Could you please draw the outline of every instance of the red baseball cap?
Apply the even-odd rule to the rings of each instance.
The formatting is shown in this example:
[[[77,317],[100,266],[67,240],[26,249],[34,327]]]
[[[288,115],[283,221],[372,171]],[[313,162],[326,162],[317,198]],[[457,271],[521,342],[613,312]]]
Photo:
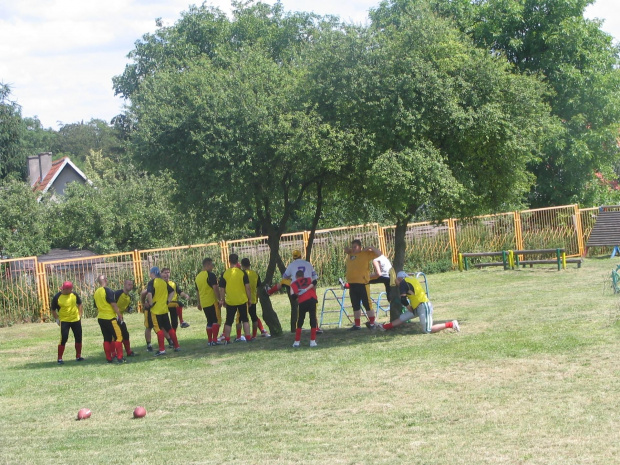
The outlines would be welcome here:
[[[66,281],[62,284],[61,289],[62,290],[69,290],[73,288],[73,285],[71,281]]]

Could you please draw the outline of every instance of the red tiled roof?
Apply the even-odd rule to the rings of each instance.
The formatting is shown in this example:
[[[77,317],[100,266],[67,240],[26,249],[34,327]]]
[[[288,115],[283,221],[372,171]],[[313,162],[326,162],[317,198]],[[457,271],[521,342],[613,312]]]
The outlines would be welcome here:
[[[44,191],[48,185],[55,176],[56,174],[61,168],[68,157],[63,157],[58,160],[52,162],[52,165],[49,171],[41,182],[35,183],[33,190],[36,191]]]

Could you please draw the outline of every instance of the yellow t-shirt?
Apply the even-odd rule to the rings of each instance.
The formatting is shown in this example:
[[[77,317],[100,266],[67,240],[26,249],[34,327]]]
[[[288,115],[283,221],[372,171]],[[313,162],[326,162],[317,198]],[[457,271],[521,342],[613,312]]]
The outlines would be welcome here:
[[[106,287],[99,287],[94,294],[95,305],[98,310],[98,314],[97,318],[102,319],[110,320],[116,318],[117,314],[111,304],[111,303],[115,303],[114,292],[110,289]]]
[[[214,273],[203,270],[196,276],[195,281],[196,287],[198,291],[201,306],[203,309],[212,306],[219,300],[219,296],[216,296],[214,291],[213,286],[217,284],[217,279]]]
[[[416,309],[421,303],[428,302],[429,300],[424,289],[420,283],[416,278],[410,276],[401,281],[400,287],[400,295],[406,294],[410,302],[411,308]]]
[[[169,280],[167,283],[173,290],[174,292],[174,296],[173,294],[172,300],[168,305],[169,308],[176,308],[179,306],[178,299],[179,294],[177,288],[177,286],[175,282]]]
[[[376,256],[374,252],[363,250],[356,254],[348,254],[346,260],[346,279],[348,283],[368,284],[370,280],[370,270],[369,265]]]
[[[147,288],[147,292],[151,294],[153,305],[150,310],[152,315],[163,315],[168,313],[168,294],[175,291],[163,279],[159,278],[155,278],[148,283]]]
[[[122,315],[127,309],[131,303],[131,297],[127,294],[121,289],[121,290],[116,291],[115,295],[115,299],[120,312],[121,312]]]
[[[257,289],[259,277],[257,273],[253,270],[251,269],[247,269],[249,270],[245,270],[248,276],[250,286],[251,296],[251,304],[256,304],[258,299],[257,298]]]
[[[225,271],[220,282],[220,287],[225,289],[225,301],[227,305],[241,305],[248,302],[245,286],[246,283],[249,284],[249,279],[247,273],[242,269],[235,267],[231,267]]]
[[[79,306],[82,302],[79,296],[72,292],[66,295],[59,292],[53,297],[51,304],[51,308],[59,313],[58,314],[59,320],[65,322],[75,322],[80,320],[79,310]]]

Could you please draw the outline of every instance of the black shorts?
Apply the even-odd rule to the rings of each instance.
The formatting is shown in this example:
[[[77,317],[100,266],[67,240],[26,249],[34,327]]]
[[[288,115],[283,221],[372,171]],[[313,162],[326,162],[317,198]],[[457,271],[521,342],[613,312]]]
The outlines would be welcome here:
[[[362,310],[361,309],[362,304],[367,311],[373,310],[371,303],[370,296],[370,287],[368,284],[354,283],[349,283],[349,292],[351,304],[354,311]]]
[[[245,303],[240,305],[228,305],[227,308],[226,320],[225,324],[228,326],[232,326],[235,320],[235,316],[238,311],[239,313],[239,317],[241,322],[249,322],[248,317],[248,305],[249,304]]]
[[[105,343],[106,342],[122,342],[123,339],[120,327],[116,318],[111,319],[97,319],[100,326]]]
[[[207,326],[211,328],[213,324],[217,324],[218,323],[218,319],[215,304],[208,307],[203,307],[203,311],[207,320]]]
[[[82,328],[81,321],[80,320],[73,322],[60,321],[61,334],[61,338],[60,345],[65,345],[68,340],[69,333],[70,329],[73,333],[75,342],[76,344],[82,343]]]

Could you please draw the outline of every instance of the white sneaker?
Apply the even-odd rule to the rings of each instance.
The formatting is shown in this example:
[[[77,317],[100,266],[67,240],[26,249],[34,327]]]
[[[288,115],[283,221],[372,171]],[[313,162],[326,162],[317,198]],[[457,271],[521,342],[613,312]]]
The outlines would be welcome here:
[[[261,338],[262,337],[268,338],[272,336],[266,331],[263,331],[261,334]]]
[[[380,331],[385,331],[385,327],[384,329],[383,324],[375,324],[375,329],[379,330]]]
[[[452,320],[453,328],[456,332],[460,332],[460,328],[459,324],[457,320]]]
[[[292,346],[292,347],[296,348],[300,347],[300,341],[295,341]]]
[[[242,335],[240,338],[237,338],[236,337],[235,342],[247,342],[246,337]]]
[[[225,336],[223,335],[222,335],[218,337],[218,342],[223,342],[225,340]]]
[[[311,340],[309,346],[312,347],[317,347],[318,345],[316,341],[315,340]]]

